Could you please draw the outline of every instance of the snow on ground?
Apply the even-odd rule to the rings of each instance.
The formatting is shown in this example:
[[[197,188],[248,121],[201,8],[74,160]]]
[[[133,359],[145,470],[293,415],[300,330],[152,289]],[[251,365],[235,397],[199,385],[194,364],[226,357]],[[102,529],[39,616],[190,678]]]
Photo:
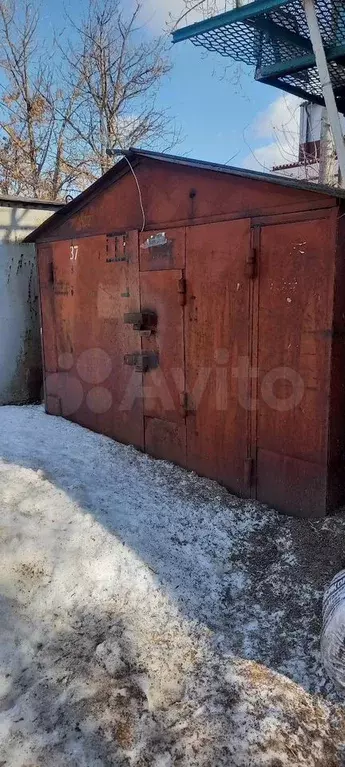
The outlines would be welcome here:
[[[345,734],[345,708],[325,676],[319,658],[320,607],[324,586],[343,563],[344,515],[315,523],[292,520],[254,503],[236,499],[218,485],[57,418],[46,416],[40,407],[0,408],[0,519],[1,637],[0,662],[0,767],[125,767],[267,767],[336,767],[342,763]]]

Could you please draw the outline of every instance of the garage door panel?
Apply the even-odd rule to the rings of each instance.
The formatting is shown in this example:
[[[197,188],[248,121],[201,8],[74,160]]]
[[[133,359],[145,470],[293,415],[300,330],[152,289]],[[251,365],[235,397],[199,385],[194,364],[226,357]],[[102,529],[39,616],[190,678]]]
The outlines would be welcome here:
[[[138,311],[140,307],[138,234],[135,230],[122,235],[107,238],[106,251],[98,264],[99,272],[95,312],[100,329],[100,347],[106,351],[111,362],[111,368],[106,387],[112,394],[111,410],[100,416],[105,432],[122,442],[131,443],[140,448],[144,447],[143,406],[142,391],[142,374],[133,367],[125,363],[125,356],[140,352],[140,339],[133,327],[125,321],[126,314]]]
[[[182,466],[186,466],[186,427],[185,422],[172,422],[167,420],[150,417],[145,417],[145,448],[148,453],[154,457],[165,460],[171,461]]]
[[[282,512],[302,518],[319,517],[324,516],[327,488],[327,478],[326,469],[318,464],[290,456],[281,455],[271,451],[263,450],[259,448],[257,458],[257,473],[258,479],[257,494],[259,499]]]
[[[188,228],[187,233],[187,263],[186,272],[188,289],[186,315],[186,365],[187,375],[186,386],[192,409],[187,418],[187,458],[189,468],[222,482],[235,491],[245,495],[250,493],[245,473],[245,463],[249,450],[248,412],[241,402],[238,390],[238,372],[244,361],[248,362],[250,335],[250,281],[245,273],[245,264],[250,252],[250,220],[244,220]]]
[[[51,272],[51,291],[53,306],[52,322],[55,336],[56,354],[55,370],[46,371],[46,401],[50,413],[74,418],[83,400],[83,390],[81,382],[77,379],[76,360],[74,345],[75,290],[77,277],[78,261],[75,257],[76,250],[71,258],[71,249],[72,241],[51,242],[52,259]]]
[[[258,383],[259,403],[257,440],[259,448],[295,457],[303,456],[309,461],[324,462],[327,452],[327,406],[331,340],[332,294],[332,263],[324,258],[331,237],[330,219],[314,220],[264,227],[261,234],[259,281],[258,346]]]
[[[63,415],[93,430],[142,448],[144,444],[142,390],[142,375],[124,362],[125,355],[140,351],[140,340],[131,326],[125,323],[125,313],[138,310],[140,305],[139,288],[138,233],[134,231],[117,237],[88,237],[53,244],[54,262],[54,296],[58,365],[58,380],[56,385],[51,379],[51,388],[58,387]]]
[[[142,334],[142,346],[143,352],[157,356],[157,367],[147,372],[144,376],[144,412],[146,416],[165,419],[172,422],[181,422],[184,418],[184,413],[182,409],[181,398],[185,385],[184,360],[184,310],[180,300],[179,285],[183,274],[181,270],[159,271],[140,273],[141,293],[141,306],[142,312],[151,311],[156,317],[156,326],[151,334]]]
[[[140,271],[157,271],[177,269],[183,269],[185,266],[185,243],[186,231],[183,226],[182,228],[170,229],[163,231],[145,232],[140,235]]]

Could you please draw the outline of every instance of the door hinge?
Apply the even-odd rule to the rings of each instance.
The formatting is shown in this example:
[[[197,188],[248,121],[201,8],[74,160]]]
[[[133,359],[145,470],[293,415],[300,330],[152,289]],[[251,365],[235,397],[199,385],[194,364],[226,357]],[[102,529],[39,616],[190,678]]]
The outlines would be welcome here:
[[[257,248],[254,246],[252,246],[249,253],[246,258],[245,269],[245,274],[248,278],[252,279],[256,276],[257,264]]]
[[[185,306],[186,302],[187,288],[187,282],[185,277],[183,277],[178,280],[178,286],[179,302],[180,306]]]
[[[135,371],[145,373],[152,369],[156,369],[159,365],[159,357],[157,353],[153,352],[136,352],[138,353],[126,354],[124,357],[124,364],[135,367]]]
[[[254,458],[250,457],[244,460],[244,480],[246,487],[250,487],[252,483],[254,475],[254,471],[255,465]]]
[[[55,279],[54,270],[54,265],[53,261],[51,261],[49,262],[48,273],[48,277],[49,283],[54,284]]]
[[[182,413],[185,418],[187,415],[195,413],[195,408],[193,404],[191,396],[186,392],[185,391],[181,393],[181,397],[180,397]]]
[[[257,275],[258,261],[260,248],[261,232],[261,226],[252,226],[250,232],[250,248],[249,253],[247,253],[245,264],[245,275],[250,279],[254,279]]]

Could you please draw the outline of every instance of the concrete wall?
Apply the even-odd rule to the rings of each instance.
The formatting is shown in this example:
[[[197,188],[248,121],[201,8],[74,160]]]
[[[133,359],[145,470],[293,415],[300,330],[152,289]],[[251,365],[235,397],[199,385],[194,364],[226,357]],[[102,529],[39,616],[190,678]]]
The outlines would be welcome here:
[[[2,205],[0,199],[0,242],[22,242],[25,237],[54,213],[56,209],[54,210],[34,208],[6,207]]]
[[[9,404],[22,404],[39,400],[41,395],[42,373],[37,276],[34,244],[22,244],[22,239],[54,212],[54,210],[12,207],[0,207],[0,394],[0,405]]]

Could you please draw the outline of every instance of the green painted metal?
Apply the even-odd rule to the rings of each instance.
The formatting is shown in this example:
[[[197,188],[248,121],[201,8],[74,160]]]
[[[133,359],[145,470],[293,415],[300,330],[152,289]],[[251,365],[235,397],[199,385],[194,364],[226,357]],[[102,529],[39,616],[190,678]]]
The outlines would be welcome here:
[[[248,19],[246,23],[249,25],[253,25],[256,29],[266,33],[270,37],[273,39],[279,39],[283,41],[308,52],[312,52],[312,44],[308,39],[296,33],[284,28],[264,17],[259,17],[254,20]]]
[[[257,69],[255,79],[262,81],[269,82],[270,78],[275,78],[287,75],[308,69],[316,66],[314,53],[309,55],[283,62],[279,62],[275,64],[262,67]],[[333,46],[326,50],[327,61],[336,61],[340,59],[345,59],[345,44],[341,45]]]
[[[188,40],[197,35],[203,34],[210,31],[216,30],[224,26],[246,20],[287,4],[290,0],[254,0],[253,2],[235,9],[215,16],[176,30],[172,33],[173,43],[177,43],[186,40]]]
[[[269,85],[278,89],[296,96],[297,97],[305,100],[305,93],[304,89],[299,87],[295,85],[291,85],[288,83],[284,83],[284,87],[282,89],[282,82],[277,78],[273,78],[268,81],[263,80],[259,81],[264,84]],[[339,112],[345,115],[345,97],[336,97],[337,106]],[[308,100],[321,106],[326,106],[323,97],[314,96]]]

